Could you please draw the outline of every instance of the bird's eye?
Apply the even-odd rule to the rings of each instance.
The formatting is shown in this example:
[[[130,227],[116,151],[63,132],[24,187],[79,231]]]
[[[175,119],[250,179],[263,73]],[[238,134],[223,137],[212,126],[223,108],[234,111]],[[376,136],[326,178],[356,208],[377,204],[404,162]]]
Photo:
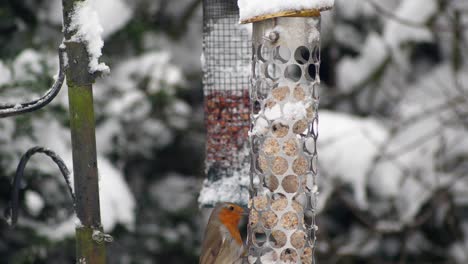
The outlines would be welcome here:
[[[231,211],[234,211],[234,206],[230,205],[232,206],[230,206],[227,208]]]

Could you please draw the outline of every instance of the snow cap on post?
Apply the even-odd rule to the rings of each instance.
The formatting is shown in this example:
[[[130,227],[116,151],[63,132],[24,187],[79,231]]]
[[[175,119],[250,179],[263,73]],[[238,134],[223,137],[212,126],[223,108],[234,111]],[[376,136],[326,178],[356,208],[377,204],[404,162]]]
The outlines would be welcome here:
[[[240,13],[240,23],[250,23],[260,21],[271,18],[280,17],[309,17],[320,16],[320,12],[332,9],[334,5],[334,0],[270,0],[266,2],[263,0],[238,0],[238,2]]]

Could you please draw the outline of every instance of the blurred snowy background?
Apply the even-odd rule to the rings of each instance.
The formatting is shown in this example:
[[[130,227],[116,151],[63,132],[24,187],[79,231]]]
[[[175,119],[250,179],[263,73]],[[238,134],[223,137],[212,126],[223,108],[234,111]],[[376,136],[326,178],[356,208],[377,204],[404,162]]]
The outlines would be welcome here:
[[[336,9],[323,15],[322,36],[321,100],[319,149],[320,169],[320,200],[318,262],[327,264],[444,263],[468,264],[468,2],[464,0],[336,0]],[[117,240],[109,246],[109,263],[196,263],[204,224],[196,200],[203,178],[204,136],[200,57],[201,53],[201,0],[98,0],[95,6],[104,30],[105,43],[102,60],[111,67],[111,74],[95,83],[95,93],[102,218],[105,229]],[[17,102],[18,98],[35,98],[48,89],[57,70],[56,50],[61,40],[61,0],[11,0],[0,2],[0,102]],[[29,164],[22,194],[19,226],[12,230],[0,219],[0,263],[74,263],[74,219],[69,198],[56,167],[47,158],[35,157]],[[46,146],[57,152],[71,166],[71,147],[67,116],[67,90],[65,87],[51,105],[42,110],[14,118],[0,119],[0,210],[6,208],[10,192],[10,183],[22,152],[35,145]]]

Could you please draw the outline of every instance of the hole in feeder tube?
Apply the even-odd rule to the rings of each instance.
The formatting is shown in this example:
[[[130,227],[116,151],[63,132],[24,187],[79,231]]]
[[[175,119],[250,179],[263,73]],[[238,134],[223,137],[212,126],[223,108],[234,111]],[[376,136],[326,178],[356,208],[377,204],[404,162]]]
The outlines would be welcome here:
[[[278,142],[278,141],[273,138],[269,138],[265,140],[264,145],[264,150],[265,154],[269,156],[278,154],[280,150],[280,146]]]
[[[268,188],[271,192],[275,191],[278,188],[279,184],[277,177],[273,175],[268,175],[264,177],[264,187]]]
[[[289,230],[297,228],[298,226],[299,221],[298,216],[296,212],[288,212],[284,214],[283,215],[281,219],[281,226],[286,229]]]
[[[271,63],[272,64],[267,64],[265,72],[265,74],[269,79],[274,80],[278,80],[280,76],[280,68],[278,65]]]
[[[301,64],[305,64],[309,61],[310,55],[309,49],[308,48],[304,46],[301,46],[297,48],[295,52],[294,57],[297,62],[297,63]]]
[[[317,69],[315,65],[315,64],[310,64],[307,66],[306,75],[306,79],[312,82],[316,81]]]
[[[298,146],[297,140],[293,138],[286,140],[283,145],[283,151],[286,155],[290,156],[294,156],[297,154]]]
[[[263,62],[267,62],[270,59],[271,49],[264,45],[260,44],[258,47],[258,56],[259,60]]]
[[[272,172],[277,175],[281,175],[285,173],[287,171],[289,164],[288,166],[288,161],[282,157],[281,157],[278,156],[274,158],[272,165]]]
[[[279,63],[285,63],[289,61],[291,57],[291,51],[285,46],[277,46],[274,51],[274,60]]]
[[[261,109],[261,103],[257,100],[255,101],[254,102],[252,108],[253,114],[255,114],[255,115],[260,113]]]
[[[282,186],[284,190],[288,193],[296,193],[299,187],[299,181],[297,176],[293,175],[287,175],[282,181]]]
[[[266,212],[261,213],[261,217],[263,225],[266,229],[271,229],[276,225],[278,221],[278,217],[277,216],[274,212],[270,211],[266,211]]]
[[[272,90],[272,94],[273,98],[279,101],[281,101],[285,99],[289,94],[289,87],[285,86],[280,86],[282,87],[277,87]]]
[[[313,251],[312,248],[308,247],[306,247],[303,252],[301,256],[301,258],[302,264],[312,264],[312,259],[313,259],[312,255]]]
[[[290,241],[291,239],[291,244],[294,248],[299,249],[303,248],[305,246],[306,240],[306,234],[302,231],[301,230],[294,232],[291,236]]]
[[[256,232],[255,230],[253,241],[255,245],[262,248],[266,241],[266,237],[265,233],[258,230]]]
[[[302,71],[301,69],[298,65],[294,64],[290,64],[292,65],[288,65],[285,70],[285,78],[286,78],[294,82],[297,82],[301,79],[302,75]]]
[[[259,260],[261,260],[256,262],[260,264],[269,263],[276,263],[277,259],[278,261],[278,256],[276,252],[270,249],[269,251],[264,251],[261,256]]]
[[[316,63],[320,62],[320,48],[319,46],[315,46],[313,49],[312,54],[312,63]]]
[[[287,135],[289,130],[289,126],[281,123],[282,122],[274,122],[272,126],[272,131],[273,135],[279,138],[281,138]]]
[[[297,263],[298,259],[298,255],[295,249],[290,248],[286,248],[288,249],[283,250],[280,256],[280,259],[281,263]]]
[[[284,210],[287,206],[288,204],[288,200],[284,194],[276,193],[274,195],[273,193],[271,207],[274,211],[280,211]]]
[[[295,173],[298,175],[302,175],[306,173],[308,169],[309,165],[308,161],[304,157],[300,157],[295,160],[294,159],[292,170],[293,168],[294,173]]]
[[[281,248],[285,245],[287,241],[287,237],[285,233],[279,230],[274,230],[270,235],[269,239],[270,245],[274,248]]]
[[[305,100],[306,95],[304,89],[300,86],[296,86],[294,89],[293,94],[294,98],[299,101]]]

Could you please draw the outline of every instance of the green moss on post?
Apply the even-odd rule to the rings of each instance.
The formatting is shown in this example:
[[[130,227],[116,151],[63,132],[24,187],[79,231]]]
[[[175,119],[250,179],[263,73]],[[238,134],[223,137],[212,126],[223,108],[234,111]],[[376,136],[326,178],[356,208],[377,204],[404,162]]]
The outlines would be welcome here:
[[[91,239],[94,229],[87,227],[77,227],[76,230],[76,239],[77,261],[78,264],[87,263],[105,263],[106,256],[105,255],[105,243],[98,243]],[[79,256],[78,253],[82,253]]]
[[[75,193],[76,199],[75,209],[82,226],[76,228],[76,257],[77,263],[96,264],[102,264],[106,263],[106,251],[104,242],[100,243],[94,240],[92,236],[94,231],[102,231],[100,212],[98,177],[95,132],[95,121],[93,103],[93,95],[92,86],[95,76],[89,72],[89,54],[86,48],[86,44],[81,40],[72,40],[74,32],[70,30],[70,20],[73,9],[76,3],[81,2],[81,0],[63,0],[63,12],[64,30],[66,50],[68,58],[68,67],[66,73],[69,100],[70,114],[70,122],[72,145],[74,180]]]

